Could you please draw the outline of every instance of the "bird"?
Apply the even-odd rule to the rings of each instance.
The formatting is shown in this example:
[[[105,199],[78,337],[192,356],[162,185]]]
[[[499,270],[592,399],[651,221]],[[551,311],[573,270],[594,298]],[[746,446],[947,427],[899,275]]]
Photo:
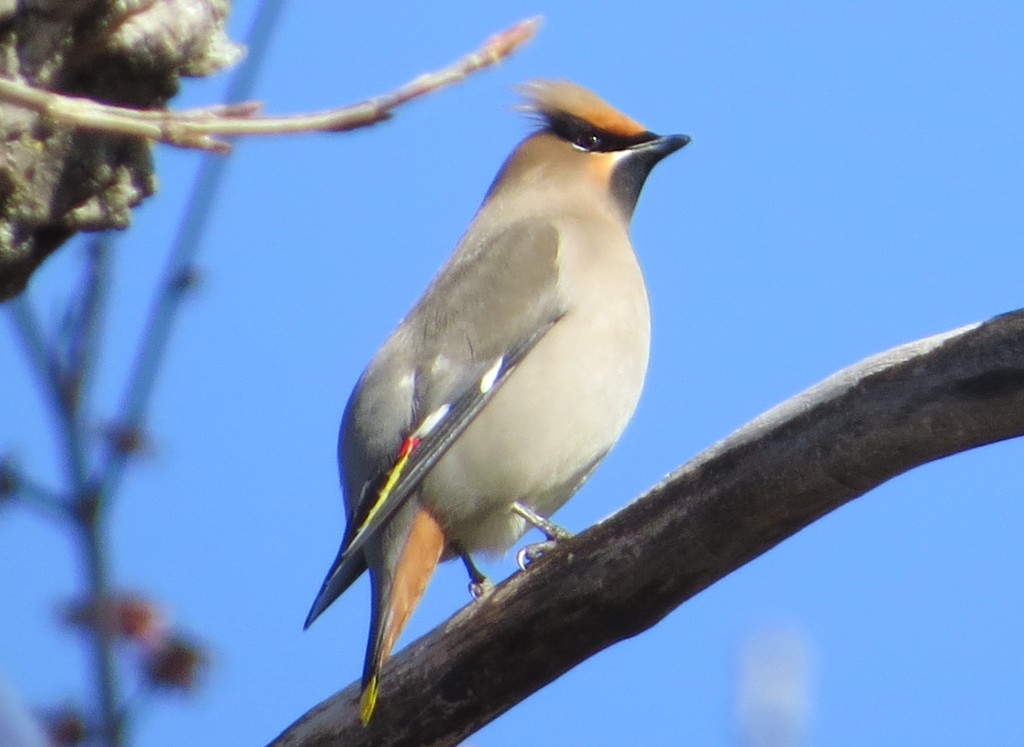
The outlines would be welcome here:
[[[305,629],[367,569],[371,584],[371,623],[361,683],[360,720],[367,726],[377,705],[381,669],[440,561],[460,557],[466,565],[475,597],[486,592],[490,584],[474,563],[473,554],[503,554],[535,525],[549,540],[519,558],[521,567],[567,534],[549,519],[581,486],[620,437],[638,402],[648,366],[651,318],[646,287],[627,231],[646,176],[660,160],[691,142],[688,135],[659,136],[583,87],[566,80],[536,80],[518,88],[536,127],[505,160],[463,237],[425,291],[370,361],[351,393],[339,428],[338,455],[347,522],[340,549],[305,620]]]

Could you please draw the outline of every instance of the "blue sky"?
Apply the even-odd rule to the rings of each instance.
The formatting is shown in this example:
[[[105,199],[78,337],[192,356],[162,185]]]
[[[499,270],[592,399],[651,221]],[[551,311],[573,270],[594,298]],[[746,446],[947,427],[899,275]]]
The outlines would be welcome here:
[[[368,618],[368,585],[362,580],[305,634],[301,624],[344,528],[333,453],[340,412],[364,364],[453,247],[504,157],[529,129],[510,109],[512,85],[534,77],[566,77],[589,87],[657,132],[687,132],[694,142],[655,169],[634,216],[633,238],[650,286],[654,337],[648,383],[636,416],[616,451],[557,519],[577,531],[615,511],[679,464],[771,406],[869,354],[1022,306],[1024,295],[1024,7],[1019,3],[653,3],[614,14],[588,3],[410,5],[397,13],[372,4],[310,3],[288,7],[254,94],[278,114],[354,102],[447,63],[512,21],[542,12],[547,22],[533,44],[499,68],[404,109],[388,124],[355,134],[240,141],[199,254],[203,283],[180,317],[149,421],[156,453],[129,474],[113,516],[111,551],[116,582],[160,599],[175,623],[209,642],[213,664],[205,684],[193,697],[161,699],[140,715],[135,732],[138,745],[259,744],[360,673]],[[1024,603],[1019,528],[1024,522],[1021,442],[1008,442],[950,458],[903,475],[813,525],[688,602],[651,631],[588,660],[471,738],[470,744],[738,744],[738,702],[748,650],[796,676],[807,744],[1007,744],[1024,742]],[[0,512],[0,676],[32,704],[79,698],[85,651],[53,619],[52,608],[78,588],[79,569],[67,538],[35,514],[13,506]],[[161,188],[117,246],[115,295],[97,388],[97,414],[112,413],[142,320],[201,157],[162,146],[156,149]],[[0,332],[0,449],[46,480],[58,471],[46,414],[7,325]],[[458,564],[441,569],[401,643],[430,629],[469,601]],[[80,243],[48,262],[30,290],[42,316],[52,322],[79,266]],[[177,106],[219,102],[228,78],[185,84]],[[230,33],[243,38],[254,3],[237,2]],[[499,579],[515,570],[511,555],[486,566]]]

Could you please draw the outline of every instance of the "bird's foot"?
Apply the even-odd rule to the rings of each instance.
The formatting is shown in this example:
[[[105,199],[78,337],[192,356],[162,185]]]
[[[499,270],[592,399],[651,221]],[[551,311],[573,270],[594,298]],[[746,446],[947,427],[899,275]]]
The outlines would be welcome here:
[[[572,533],[559,526],[520,502],[514,502],[511,507],[511,511],[538,529],[547,537],[546,541],[525,546],[516,553],[516,562],[523,571],[532,563],[551,550],[561,541],[566,540],[572,537]]]
[[[475,601],[478,601],[488,594],[494,588],[493,584],[486,576],[476,565],[469,553],[457,545],[455,550],[463,562],[470,578],[470,582],[468,586],[469,592]]]

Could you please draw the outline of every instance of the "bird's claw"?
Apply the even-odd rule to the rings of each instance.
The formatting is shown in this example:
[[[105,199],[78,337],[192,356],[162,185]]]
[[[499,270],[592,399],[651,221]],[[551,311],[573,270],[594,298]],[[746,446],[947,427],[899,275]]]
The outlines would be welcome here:
[[[483,577],[479,580],[473,580],[468,585],[469,592],[475,601],[479,601],[493,590],[494,586],[492,582],[488,578]]]
[[[516,554],[516,561],[521,570],[525,571],[528,567],[531,564],[551,550],[558,544],[558,540],[552,539],[543,542],[531,544],[523,547]]]

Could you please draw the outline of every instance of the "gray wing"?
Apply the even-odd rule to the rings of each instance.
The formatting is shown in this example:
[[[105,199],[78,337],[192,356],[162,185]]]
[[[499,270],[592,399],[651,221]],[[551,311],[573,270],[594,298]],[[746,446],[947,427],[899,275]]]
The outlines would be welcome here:
[[[476,237],[471,229],[456,252],[368,367],[345,410],[338,447],[349,520],[340,551],[307,618],[306,627],[365,570],[364,547],[415,493],[427,473],[480,412],[534,346],[567,310],[558,286],[558,231],[550,222],[522,220],[496,235]]]

